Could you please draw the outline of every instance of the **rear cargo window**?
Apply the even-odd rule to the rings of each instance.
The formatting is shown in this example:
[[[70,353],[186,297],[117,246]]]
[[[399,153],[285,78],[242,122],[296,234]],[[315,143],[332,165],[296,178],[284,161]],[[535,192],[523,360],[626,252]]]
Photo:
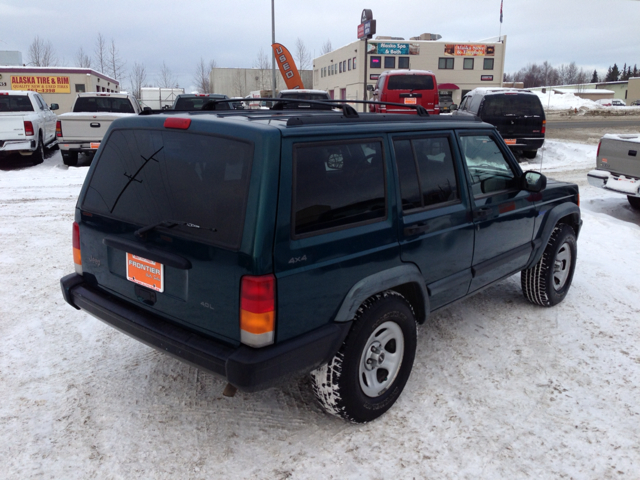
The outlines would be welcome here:
[[[485,96],[482,111],[482,116],[526,115],[534,115],[543,116],[543,109],[540,101],[537,96],[529,94],[501,94],[497,95],[489,95]]]
[[[74,104],[73,112],[99,112],[122,113],[135,113],[132,104],[128,98],[110,97],[107,96],[103,97],[79,97]]]
[[[177,99],[174,109],[183,111],[196,110],[202,109],[205,104],[211,101],[226,99],[229,98],[225,95],[220,95],[218,96],[196,97],[181,97]]]
[[[387,86],[387,90],[434,90],[434,84],[433,77],[429,75],[390,75],[388,79]]]
[[[115,130],[105,142],[81,205],[83,210],[106,215],[137,225],[145,226],[165,221],[190,224],[171,227],[172,234],[194,237],[201,241],[232,249],[239,248],[244,222],[253,147],[250,143],[234,139],[165,130]]]
[[[382,142],[368,140],[343,143],[333,143],[296,146],[294,153],[294,190],[293,209],[294,237],[326,230],[346,228],[353,225],[378,221],[386,217],[385,182]]]
[[[30,100],[27,95],[9,95],[0,97],[0,111],[17,112],[26,112],[35,111]]]

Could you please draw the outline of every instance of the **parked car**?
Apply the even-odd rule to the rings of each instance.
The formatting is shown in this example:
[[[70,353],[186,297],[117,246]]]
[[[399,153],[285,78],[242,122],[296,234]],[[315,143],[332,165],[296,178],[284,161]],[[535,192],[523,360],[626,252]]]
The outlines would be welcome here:
[[[208,94],[178,94],[174,101],[173,110],[180,110],[184,111],[195,110],[201,110],[205,104],[211,101],[229,99],[228,95],[222,94],[210,93]],[[219,105],[219,109],[232,109],[233,107],[228,103],[223,103]]]
[[[45,146],[55,145],[56,114],[51,110],[58,110],[58,105],[54,103],[49,107],[39,93],[28,91],[0,91],[0,158],[12,154],[18,153],[24,156],[28,156],[34,165],[43,162]]]
[[[635,100],[630,103],[631,106],[640,106],[640,98],[639,100]]]
[[[608,99],[600,99],[596,100],[596,104],[597,103],[601,106],[626,106],[626,104],[623,100],[612,98]]]
[[[78,94],[70,112],[58,116],[55,132],[61,152],[63,163],[70,166],[75,166],[78,162],[78,155],[82,153],[92,156],[100,146],[102,139],[113,121],[119,118],[138,114],[143,110],[134,95],[123,93],[87,92]]]
[[[436,77],[431,71],[413,70],[393,70],[383,72],[379,77],[375,85],[368,88],[372,91],[372,100],[382,102],[390,102],[409,105],[420,105],[427,110],[429,114],[440,114],[439,99]],[[415,114],[415,109],[395,105],[373,104],[369,106],[369,112]]]
[[[543,146],[546,127],[546,119],[543,107],[539,98],[536,94],[529,90],[506,88],[476,88],[465,95],[458,110],[454,111],[453,116],[478,116],[484,121],[495,126],[500,133],[511,150],[517,153],[521,153],[525,158],[532,159],[536,157],[538,149]]]
[[[323,90],[303,89],[287,89],[279,92],[277,98],[303,100],[310,100],[318,102],[323,101],[330,101],[332,100],[328,92]],[[275,107],[277,109],[287,109],[310,108],[318,110],[330,110],[334,107],[330,105],[324,105],[316,103],[284,102],[276,102]]]
[[[326,411],[353,422],[368,422],[382,415],[398,399],[411,372],[417,344],[416,327],[432,313],[520,271],[524,296],[535,305],[552,306],[563,300],[569,291],[576,262],[576,242],[581,226],[578,185],[552,181],[537,171],[523,171],[495,128],[472,117],[360,114],[347,105],[341,112],[247,110],[189,115],[174,111],[120,119],[112,124],[87,176],[76,205],[72,244],[75,272],[60,280],[65,301],[151,346],[227,379],[229,395],[236,387],[250,392],[264,389],[293,376],[309,373],[315,394]]]
[[[632,208],[640,210],[640,157],[637,153],[640,149],[640,134],[607,134],[602,137],[598,145],[596,163],[596,169],[588,172],[588,181],[591,185],[626,195]]]

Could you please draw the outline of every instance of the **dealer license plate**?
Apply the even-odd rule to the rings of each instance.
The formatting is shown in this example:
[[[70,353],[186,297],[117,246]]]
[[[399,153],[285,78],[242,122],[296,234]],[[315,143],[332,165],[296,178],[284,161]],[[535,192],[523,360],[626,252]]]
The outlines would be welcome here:
[[[515,145],[516,143],[516,139],[506,139],[504,140],[507,145]]]
[[[414,105],[417,104],[417,98],[409,97],[405,98],[404,99],[404,104],[410,104]]]
[[[98,149],[100,146],[100,142],[91,142],[90,144],[90,148],[93,149]]]
[[[126,265],[126,275],[128,280],[135,283],[151,289],[158,292],[164,292],[164,269],[163,264],[134,255],[127,252]]]

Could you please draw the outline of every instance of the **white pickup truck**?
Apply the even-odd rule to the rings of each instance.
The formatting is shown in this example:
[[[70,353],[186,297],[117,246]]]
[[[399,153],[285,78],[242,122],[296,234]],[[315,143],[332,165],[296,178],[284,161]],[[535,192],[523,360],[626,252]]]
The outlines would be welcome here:
[[[142,110],[136,98],[132,95],[124,93],[93,93],[79,93],[73,105],[71,112],[59,115],[56,128],[56,135],[64,164],[72,166],[77,165],[79,153],[83,153],[93,155],[99,147],[103,137],[112,122],[120,117],[139,114]]]
[[[602,137],[598,146],[596,164],[596,169],[588,172],[588,181],[591,185],[627,195],[628,200],[632,208],[640,210],[640,134],[607,134]]]
[[[24,156],[29,156],[34,165],[42,162],[44,158],[44,147],[55,142],[56,115],[52,111],[58,108],[58,104],[53,104],[49,107],[39,93],[29,91],[0,91],[0,157],[18,153]]]

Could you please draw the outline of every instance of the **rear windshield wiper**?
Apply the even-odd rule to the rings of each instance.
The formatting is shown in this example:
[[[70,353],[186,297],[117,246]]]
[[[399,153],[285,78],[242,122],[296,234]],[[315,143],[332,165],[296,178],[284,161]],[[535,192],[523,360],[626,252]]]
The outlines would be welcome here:
[[[147,233],[159,227],[163,227],[168,229],[172,228],[176,226],[184,226],[190,228],[208,230],[213,232],[217,232],[217,229],[214,228],[204,227],[188,222],[175,221],[167,220],[163,220],[163,221],[143,227],[134,232],[135,235],[141,238],[145,238]]]

